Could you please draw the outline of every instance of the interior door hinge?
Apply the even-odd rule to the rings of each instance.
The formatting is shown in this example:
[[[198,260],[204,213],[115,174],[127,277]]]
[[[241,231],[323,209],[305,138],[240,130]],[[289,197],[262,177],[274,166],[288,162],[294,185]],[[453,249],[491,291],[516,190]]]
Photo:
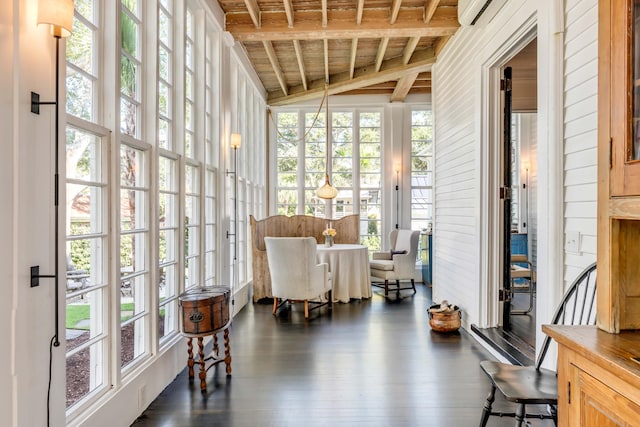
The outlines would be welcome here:
[[[500,90],[503,91],[505,90],[506,82],[505,84],[505,79],[501,79],[500,82]]]
[[[510,302],[511,300],[511,293],[506,291],[505,289],[499,289],[499,302]]]
[[[571,384],[569,380],[567,383],[567,392],[568,404],[571,404]]]
[[[511,187],[500,187],[500,199],[506,199],[504,200],[511,199],[512,192]]]

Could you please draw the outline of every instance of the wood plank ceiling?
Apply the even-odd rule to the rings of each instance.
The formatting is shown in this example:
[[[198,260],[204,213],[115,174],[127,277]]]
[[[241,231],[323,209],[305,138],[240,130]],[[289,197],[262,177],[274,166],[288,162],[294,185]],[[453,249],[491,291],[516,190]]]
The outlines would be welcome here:
[[[386,94],[392,102],[403,101],[409,93],[431,93],[431,67],[442,48],[459,27],[457,16],[457,0],[218,0],[225,14],[226,30],[241,44],[268,93],[267,103],[272,106],[285,105],[321,98],[328,83],[329,95],[344,94]]]

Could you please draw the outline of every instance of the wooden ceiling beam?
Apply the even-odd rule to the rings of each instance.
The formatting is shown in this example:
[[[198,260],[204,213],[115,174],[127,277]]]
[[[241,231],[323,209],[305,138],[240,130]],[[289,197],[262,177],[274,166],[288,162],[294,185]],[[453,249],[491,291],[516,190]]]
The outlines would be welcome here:
[[[331,21],[325,25],[321,24],[319,12],[311,12],[299,11],[294,12],[295,22],[294,28],[289,28],[286,12],[263,12],[261,27],[257,30],[252,19],[247,13],[237,14],[228,14],[225,29],[231,33],[236,41],[242,42],[271,40],[276,41],[297,39],[301,40],[370,38],[397,37],[441,37],[453,35],[459,27],[456,14],[442,13],[435,17],[426,25],[423,20],[423,12],[421,7],[402,11],[402,19],[393,24],[389,23],[387,16],[378,12],[366,13],[361,25],[356,26],[353,22],[353,11],[332,11]]]
[[[322,27],[326,29],[328,22],[328,10],[327,6],[328,0],[323,0],[321,1],[322,15]]]
[[[244,0],[245,6],[247,7],[248,13],[252,21],[255,28],[261,28],[261,12],[258,5],[257,0]]]
[[[438,56],[451,37],[452,36],[442,36],[444,37],[439,37],[437,41],[435,42],[434,47],[436,56]]]
[[[356,19],[356,24],[359,25],[361,24],[362,20],[363,13],[364,7],[364,0],[358,0],[357,6]]]
[[[306,91],[308,89],[307,82],[306,73],[303,58],[302,47],[301,49],[300,41],[296,40],[293,40],[294,48],[300,73],[302,84]]]
[[[356,53],[357,55],[358,39],[356,38],[352,40],[351,54],[350,57],[350,78],[354,78],[353,77],[355,69]]]
[[[377,51],[375,65],[375,70],[376,72],[380,70],[386,51],[388,45],[389,39],[388,37],[384,37],[381,41]]]
[[[411,37],[407,43],[407,44],[404,49],[402,57],[403,57],[403,63],[405,64],[409,63],[410,60],[420,40],[420,37]]]
[[[412,74],[407,74],[400,78],[392,95],[391,94],[390,102],[401,102],[405,100],[417,77],[419,73],[410,73]]]
[[[435,57],[433,47],[415,52],[412,58],[413,62],[404,65],[401,58],[394,58],[384,62],[379,73],[367,67],[359,68],[354,74],[354,78],[349,78],[349,72],[342,73],[332,76],[332,81],[329,85],[329,96],[393,80],[408,74],[415,74],[431,70],[431,67],[435,61]],[[267,103],[272,106],[280,106],[317,99],[323,96],[325,82],[317,80],[309,84],[309,90],[305,90],[301,85],[290,88],[289,95],[281,96],[271,93],[268,98]]]
[[[402,2],[402,0],[393,0],[391,5],[389,23],[391,24],[395,24],[397,20],[400,9]]]
[[[438,6],[439,6],[440,0],[426,0],[425,6],[424,9],[424,22],[425,24],[429,24]]]
[[[325,83],[329,83],[330,74],[329,73],[329,56],[328,43],[328,39],[324,39],[323,42],[324,61],[325,75]]]
[[[269,41],[262,41],[267,55],[278,81],[285,96],[289,95],[288,94],[288,90],[285,78],[275,51],[273,44]]]
[[[289,28],[293,28],[294,24],[294,12],[292,2],[292,0],[283,0],[283,3],[287,19],[288,25]]]

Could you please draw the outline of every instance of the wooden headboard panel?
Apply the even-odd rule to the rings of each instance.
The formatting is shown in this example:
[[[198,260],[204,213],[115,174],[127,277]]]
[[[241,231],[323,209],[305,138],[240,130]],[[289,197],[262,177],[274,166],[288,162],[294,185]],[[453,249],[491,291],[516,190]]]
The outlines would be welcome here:
[[[304,215],[287,216],[281,215],[271,216],[259,221],[250,215],[252,250],[253,284],[253,298],[254,302],[264,298],[271,298],[271,282],[264,240],[265,236],[278,237],[315,237],[320,244],[324,242],[322,231],[326,229],[328,219]],[[335,242],[356,244],[359,240],[359,215],[355,214],[336,220],[331,220],[331,225],[336,231]]]

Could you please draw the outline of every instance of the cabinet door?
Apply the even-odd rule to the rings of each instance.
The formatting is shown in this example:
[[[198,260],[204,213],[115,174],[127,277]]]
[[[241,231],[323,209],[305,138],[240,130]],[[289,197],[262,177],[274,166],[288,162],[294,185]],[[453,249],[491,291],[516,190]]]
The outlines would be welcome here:
[[[640,405],[625,397],[574,365],[570,365],[571,374],[570,409],[570,426],[603,427],[630,426],[637,426],[640,418]]]
[[[610,44],[610,69],[609,76],[610,98],[611,170],[611,196],[619,196],[640,195],[640,0],[628,0],[610,1],[606,0],[605,8],[609,8],[610,39],[600,41]],[[606,11],[600,15],[602,19],[606,17]]]

